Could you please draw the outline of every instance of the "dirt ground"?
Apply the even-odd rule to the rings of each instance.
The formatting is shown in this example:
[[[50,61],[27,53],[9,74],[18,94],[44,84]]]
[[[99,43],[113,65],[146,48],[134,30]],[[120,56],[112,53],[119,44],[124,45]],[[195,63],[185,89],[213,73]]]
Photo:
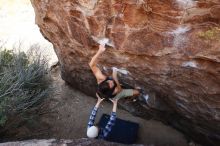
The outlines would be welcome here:
[[[41,122],[46,124],[49,128],[47,131],[47,138],[72,139],[86,137],[86,129],[88,120],[91,110],[96,103],[96,99],[88,96],[72,88],[68,85],[61,79],[60,74],[59,68],[57,68],[52,71],[53,81],[53,86],[54,90],[52,98],[48,102],[47,108],[51,109],[52,112],[45,114],[41,115]],[[142,144],[151,144],[165,146],[188,146],[187,142],[183,134],[172,128],[158,121],[152,120],[144,120],[138,117],[134,117],[129,113],[119,108],[117,111],[117,117],[123,119],[139,123],[140,127],[138,135],[138,139],[137,143]],[[98,112],[96,120],[97,122],[103,113],[110,113],[113,105],[109,102],[103,102],[103,103]]]

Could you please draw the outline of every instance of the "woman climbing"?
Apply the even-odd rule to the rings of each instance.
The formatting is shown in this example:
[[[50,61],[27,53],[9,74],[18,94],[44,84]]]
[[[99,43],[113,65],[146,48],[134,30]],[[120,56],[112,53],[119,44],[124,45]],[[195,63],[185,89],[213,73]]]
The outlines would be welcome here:
[[[119,99],[130,96],[135,96],[140,94],[139,90],[137,89],[123,89],[120,84],[117,77],[117,69],[113,67],[113,71],[112,76],[108,76],[104,75],[101,71],[97,66],[97,63],[98,57],[106,50],[105,45],[99,45],[99,49],[95,55],[92,58],[89,64],[90,67],[97,80],[97,85],[98,83],[97,90],[97,94],[102,98],[107,98],[115,99],[119,100]]]

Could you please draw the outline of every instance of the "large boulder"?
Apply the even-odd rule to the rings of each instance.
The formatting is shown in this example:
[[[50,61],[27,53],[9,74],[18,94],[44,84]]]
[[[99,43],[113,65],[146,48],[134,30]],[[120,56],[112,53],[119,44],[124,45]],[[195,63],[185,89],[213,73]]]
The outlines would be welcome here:
[[[106,52],[100,57],[99,66],[106,74],[109,74],[111,67],[123,68],[130,72],[127,75],[121,74],[119,78],[122,82],[126,82],[133,86],[140,86],[147,92],[150,98],[147,99],[148,104],[140,100],[136,102],[122,101],[121,105],[136,115],[146,118],[152,117],[162,120],[184,132],[190,137],[199,142],[209,145],[220,145],[220,36],[220,0],[200,0],[200,1],[188,0],[110,0],[31,0],[36,13],[36,22],[45,38],[52,42],[61,66],[61,72],[62,78],[73,86],[90,95],[95,95],[96,81],[94,76],[89,68],[88,63],[97,50],[98,46],[94,39],[106,37],[111,39],[114,44],[115,48],[108,48]]]

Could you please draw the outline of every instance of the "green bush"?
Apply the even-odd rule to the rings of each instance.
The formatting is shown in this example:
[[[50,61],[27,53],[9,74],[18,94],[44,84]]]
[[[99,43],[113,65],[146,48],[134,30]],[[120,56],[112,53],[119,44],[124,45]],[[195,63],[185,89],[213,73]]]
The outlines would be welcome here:
[[[13,51],[5,50],[0,51],[0,126],[4,126],[5,122],[7,121],[8,117],[17,114],[22,114],[36,107],[42,103],[48,96],[49,90],[50,76],[48,72],[48,65],[46,60],[40,54],[34,53],[28,55],[23,52],[14,53]]]

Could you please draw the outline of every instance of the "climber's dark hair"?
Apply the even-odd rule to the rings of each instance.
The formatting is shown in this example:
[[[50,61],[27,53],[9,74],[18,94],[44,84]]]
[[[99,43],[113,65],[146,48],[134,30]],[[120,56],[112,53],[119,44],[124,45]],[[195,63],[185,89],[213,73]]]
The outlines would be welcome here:
[[[116,87],[117,86],[115,81],[110,78],[108,78],[102,82],[98,85],[98,90],[97,91],[98,95],[102,98],[106,98],[106,99],[114,97],[114,95],[112,95]],[[111,88],[109,87],[109,83],[106,81],[111,80],[114,82],[114,86]]]
[[[105,93],[110,89],[109,84],[108,82],[104,82],[100,84],[99,87],[99,91],[103,93]]]
[[[108,99],[109,98],[108,94],[109,90],[111,90],[111,88],[109,86],[108,82],[103,82],[99,84],[97,93],[98,93],[101,98],[107,98]]]

